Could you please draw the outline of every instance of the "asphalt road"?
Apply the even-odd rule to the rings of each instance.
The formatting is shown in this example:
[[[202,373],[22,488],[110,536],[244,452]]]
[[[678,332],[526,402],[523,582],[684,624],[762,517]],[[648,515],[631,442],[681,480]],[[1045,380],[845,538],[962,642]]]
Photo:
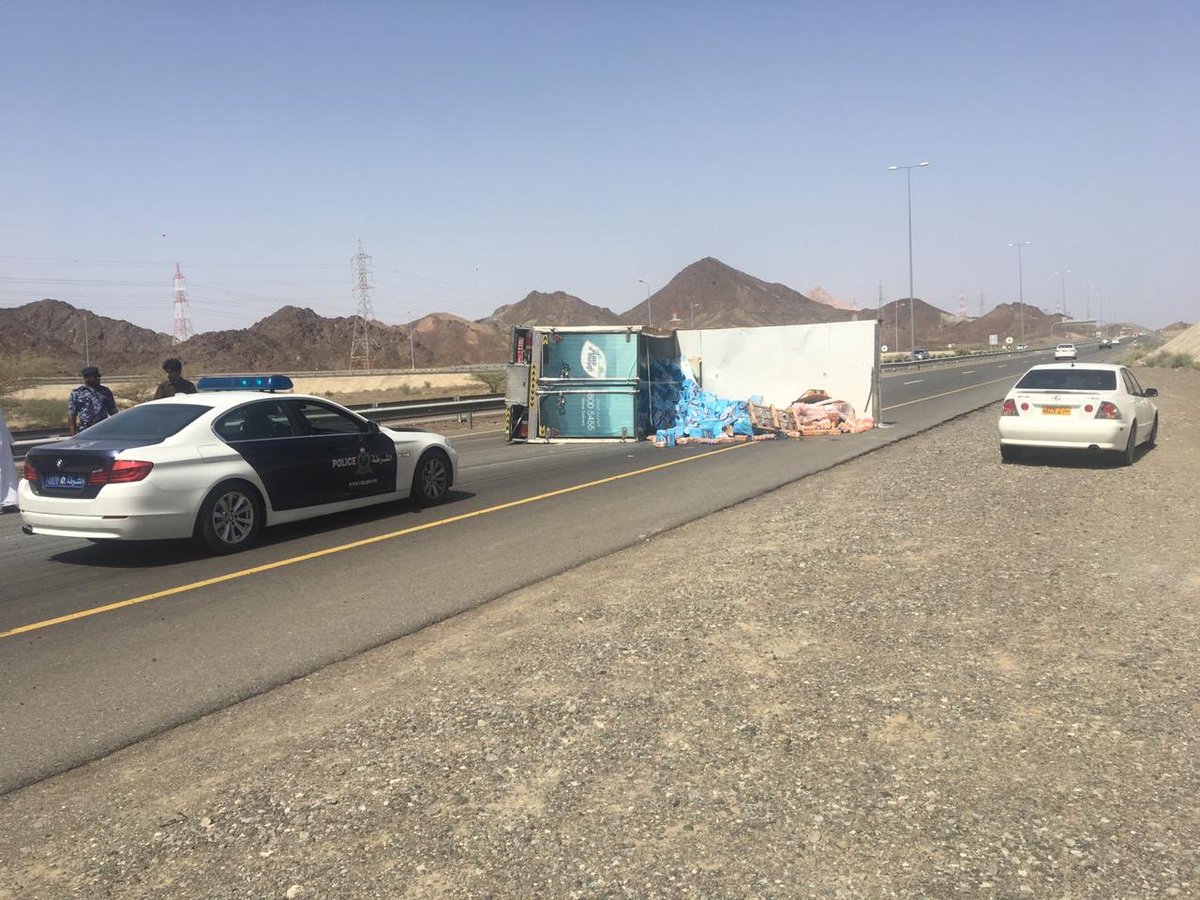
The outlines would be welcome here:
[[[404,504],[271,529],[259,547],[233,557],[207,558],[187,544],[94,545],[76,540],[23,536],[17,515],[0,517],[0,741],[0,793],[7,792],[436,622],[534,582],[931,427],[1000,399],[1026,366],[1048,359],[1049,353],[903,370],[883,378],[884,428],[854,436],[663,450],[639,444],[506,445],[499,433],[477,433],[455,440],[463,469],[450,503],[424,512]],[[1084,359],[1106,358],[1092,349]]]

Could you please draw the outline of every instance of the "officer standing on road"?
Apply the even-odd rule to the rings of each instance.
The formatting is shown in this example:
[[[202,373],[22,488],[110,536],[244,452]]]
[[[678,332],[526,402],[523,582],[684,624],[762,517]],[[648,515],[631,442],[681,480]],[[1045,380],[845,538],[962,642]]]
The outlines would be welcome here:
[[[168,378],[158,386],[153,399],[158,399],[175,396],[177,394],[193,394],[197,392],[195,385],[190,381],[182,377],[182,362],[176,358],[169,358],[164,361],[162,368]]]
[[[110,389],[100,384],[101,373],[96,366],[86,366],[80,372],[85,383],[71,391],[67,404],[69,434],[73,436],[82,430],[117,413],[115,399]]]

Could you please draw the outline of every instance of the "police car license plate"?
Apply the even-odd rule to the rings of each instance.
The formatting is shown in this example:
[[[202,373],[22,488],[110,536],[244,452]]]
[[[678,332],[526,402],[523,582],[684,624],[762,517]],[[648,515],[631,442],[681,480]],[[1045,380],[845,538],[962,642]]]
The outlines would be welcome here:
[[[66,474],[49,474],[44,476],[43,483],[46,488],[55,489],[59,489],[78,490],[84,487],[86,479],[84,475]]]

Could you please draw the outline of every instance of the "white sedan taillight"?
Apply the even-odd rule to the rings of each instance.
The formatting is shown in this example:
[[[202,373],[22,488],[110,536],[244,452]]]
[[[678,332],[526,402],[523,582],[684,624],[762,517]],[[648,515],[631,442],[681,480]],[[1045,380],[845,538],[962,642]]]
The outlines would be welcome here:
[[[1018,416],[1019,414],[1014,400],[1010,398],[1003,400],[1001,416]]]
[[[1097,410],[1095,418],[1100,419],[1111,419],[1118,420],[1122,418],[1120,410],[1111,401],[1102,401]]]
[[[96,469],[89,474],[88,485],[101,485],[117,483],[126,483],[140,481],[148,475],[154,464],[150,462],[131,460],[115,460],[112,465],[111,469]]]

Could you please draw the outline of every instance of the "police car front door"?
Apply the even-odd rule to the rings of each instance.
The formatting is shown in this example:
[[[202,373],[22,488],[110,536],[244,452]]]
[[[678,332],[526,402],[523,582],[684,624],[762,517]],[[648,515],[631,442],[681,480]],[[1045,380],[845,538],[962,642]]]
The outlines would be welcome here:
[[[368,423],[333,406],[309,399],[291,399],[291,404],[305,433],[311,462],[312,488],[319,503],[333,503],[392,492],[396,489],[396,455],[394,443]]]

